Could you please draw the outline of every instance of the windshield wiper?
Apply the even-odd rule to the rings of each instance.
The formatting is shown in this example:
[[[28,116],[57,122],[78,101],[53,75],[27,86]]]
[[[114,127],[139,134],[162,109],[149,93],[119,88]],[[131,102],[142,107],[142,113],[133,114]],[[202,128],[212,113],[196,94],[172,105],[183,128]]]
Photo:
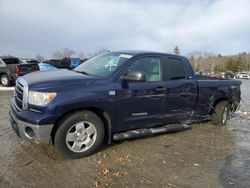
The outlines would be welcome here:
[[[80,73],[87,75],[89,75],[87,72],[83,71],[76,71],[75,69],[75,72]]]

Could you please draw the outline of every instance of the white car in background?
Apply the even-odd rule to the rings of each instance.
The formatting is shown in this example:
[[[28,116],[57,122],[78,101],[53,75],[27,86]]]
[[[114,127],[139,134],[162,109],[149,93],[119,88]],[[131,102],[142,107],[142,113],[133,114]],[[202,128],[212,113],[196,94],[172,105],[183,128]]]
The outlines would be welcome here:
[[[236,74],[236,78],[239,79],[250,79],[250,77],[248,73],[244,72],[240,72]]]

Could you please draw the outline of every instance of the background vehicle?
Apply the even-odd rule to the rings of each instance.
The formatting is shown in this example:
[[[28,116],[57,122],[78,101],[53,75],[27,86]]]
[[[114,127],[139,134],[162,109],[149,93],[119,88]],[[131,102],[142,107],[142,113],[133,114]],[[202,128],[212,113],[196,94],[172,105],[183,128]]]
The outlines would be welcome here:
[[[22,59],[21,61],[24,63],[32,64],[36,64],[40,63],[40,62],[34,59]]]
[[[206,69],[203,73],[204,76],[212,76],[214,74],[210,71],[206,71]]]
[[[249,73],[248,75],[246,72],[240,72],[236,74],[236,78],[241,79],[250,79]]]
[[[57,59],[53,59],[44,61],[43,63],[49,64],[59,69],[64,69],[62,68],[71,70],[73,69],[79,65],[81,64],[81,62],[79,58],[65,58],[61,60]]]
[[[197,78],[189,62],[185,57],[162,53],[138,51],[123,51],[121,52],[111,52],[94,57],[83,63],[72,71],[66,70],[47,71],[28,74],[18,79],[16,87],[16,95],[11,100],[10,120],[12,127],[20,137],[30,140],[48,143],[51,137],[56,150],[63,156],[69,158],[77,158],[89,155],[96,151],[104,141],[120,140],[166,132],[182,130],[187,127],[184,123],[211,119],[215,125],[225,125],[230,112],[234,112],[240,101],[240,80],[216,80],[216,78]]]
[[[40,71],[45,71],[56,70],[57,68],[52,66],[52,65],[45,63],[40,63],[38,64],[39,66]]]
[[[0,83],[4,86],[8,86],[17,79],[18,76],[22,76],[26,74],[32,72],[37,71],[39,70],[39,66],[37,64],[31,63],[23,63],[20,59],[12,57],[4,57],[0,58]]]
[[[214,77],[218,79],[222,79],[224,75],[220,73],[216,73],[215,75],[214,73]]]
[[[226,73],[225,71],[225,76],[223,77],[230,79],[231,79],[235,78],[235,74],[231,71],[227,71]]]

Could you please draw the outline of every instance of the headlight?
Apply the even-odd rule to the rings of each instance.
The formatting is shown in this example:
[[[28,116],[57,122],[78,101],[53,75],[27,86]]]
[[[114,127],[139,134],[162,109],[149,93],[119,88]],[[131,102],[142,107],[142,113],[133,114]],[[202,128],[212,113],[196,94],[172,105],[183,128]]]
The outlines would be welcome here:
[[[28,99],[28,103],[32,105],[40,106],[44,106],[48,104],[50,102],[56,97],[57,93],[53,92],[41,92],[29,91]]]

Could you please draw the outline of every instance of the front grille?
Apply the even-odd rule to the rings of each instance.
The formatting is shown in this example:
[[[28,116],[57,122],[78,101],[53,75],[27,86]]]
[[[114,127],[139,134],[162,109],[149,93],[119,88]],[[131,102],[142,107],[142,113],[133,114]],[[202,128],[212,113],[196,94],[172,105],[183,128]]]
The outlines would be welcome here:
[[[23,96],[24,86],[18,81],[17,80],[15,88],[16,94],[15,99],[17,107],[21,110],[22,108],[23,110]]]

